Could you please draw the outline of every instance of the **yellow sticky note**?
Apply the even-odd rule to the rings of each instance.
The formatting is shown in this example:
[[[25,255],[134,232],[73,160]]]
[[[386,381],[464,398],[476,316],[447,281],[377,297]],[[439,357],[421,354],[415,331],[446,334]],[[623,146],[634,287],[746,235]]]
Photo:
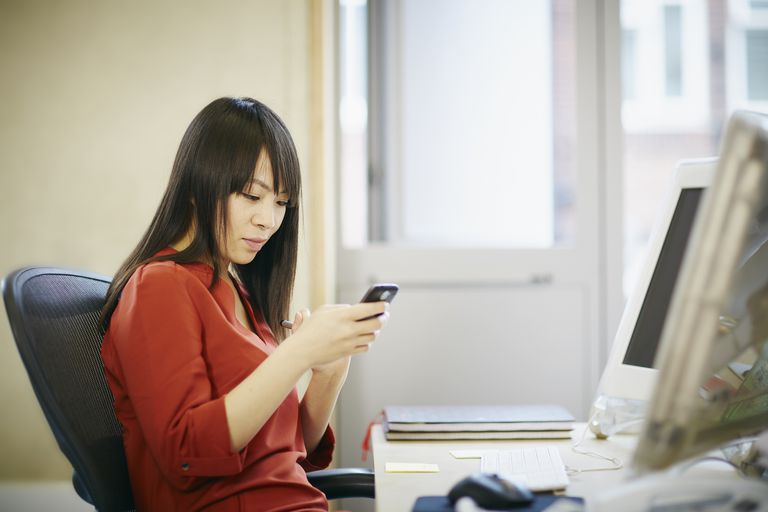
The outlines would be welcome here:
[[[439,468],[437,464],[417,463],[387,462],[389,463],[385,463],[385,471],[389,473],[432,473],[439,472]]]

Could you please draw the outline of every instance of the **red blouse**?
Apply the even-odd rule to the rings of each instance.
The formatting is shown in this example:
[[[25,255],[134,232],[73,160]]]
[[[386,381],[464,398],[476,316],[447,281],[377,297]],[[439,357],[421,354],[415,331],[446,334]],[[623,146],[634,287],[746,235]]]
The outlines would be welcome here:
[[[213,274],[211,267],[203,264],[182,265],[171,262],[154,262],[140,267],[128,281],[109,325],[101,351],[108,383],[115,399],[115,410],[124,430],[124,445],[135,503],[139,511],[201,510],[230,511],[251,510],[268,511],[325,511],[329,507],[323,494],[308,483],[305,471],[328,467],[335,442],[330,426],[315,451],[307,457],[299,414],[299,399],[294,388],[249,444],[238,453],[232,453],[223,397],[255,369],[278,346],[269,327],[241,295],[256,334],[242,325],[235,316],[234,296],[228,284],[220,280],[211,293],[208,288]]]

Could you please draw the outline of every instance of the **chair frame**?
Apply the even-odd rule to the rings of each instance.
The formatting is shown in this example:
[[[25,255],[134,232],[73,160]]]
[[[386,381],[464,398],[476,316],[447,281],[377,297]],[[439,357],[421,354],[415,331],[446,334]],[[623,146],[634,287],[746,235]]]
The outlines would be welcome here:
[[[111,278],[91,272],[50,267],[24,267],[9,274],[2,282],[2,291],[10,326],[20,355],[31,382],[33,390],[60,449],[73,467],[72,483],[77,493],[84,501],[95,506],[99,510],[133,510],[133,501],[129,483],[123,493],[127,490],[128,494],[118,498],[120,504],[115,509],[114,497],[99,496],[91,491],[97,487],[91,477],[95,470],[70,442],[77,435],[67,415],[52,392],[51,387],[40,378],[44,374],[36,353],[31,347],[32,334],[26,320],[26,313],[23,302],[23,289],[27,282],[42,275],[70,275],[102,282],[108,285]],[[125,460],[115,462],[125,465]],[[129,475],[125,466],[125,475]]]

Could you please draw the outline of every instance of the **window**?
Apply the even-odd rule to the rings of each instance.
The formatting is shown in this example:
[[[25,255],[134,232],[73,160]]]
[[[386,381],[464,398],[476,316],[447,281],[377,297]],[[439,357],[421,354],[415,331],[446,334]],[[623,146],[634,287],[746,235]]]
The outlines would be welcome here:
[[[622,0],[621,5],[621,18],[623,34],[622,62],[623,78],[622,122],[624,129],[624,290],[626,294],[634,284],[645,254],[645,248],[676,164],[680,159],[713,156],[718,150],[718,128],[724,120],[725,98],[720,86],[726,73],[721,48],[725,21],[707,12],[707,3],[696,0],[682,0],[674,4],[664,0]]]
[[[340,170],[341,195],[344,199],[343,212],[342,238],[348,245],[357,246],[366,244],[365,236],[368,231],[367,219],[368,201],[367,173],[368,165],[367,127],[368,99],[368,88],[367,73],[368,69],[367,4],[364,0],[341,0],[339,9],[340,71],[339,77],[340,97],[339,115],[341,143]]]
[[[738,109],[761,111],[768,111],[768,39],[768,1],[727,0],[725,47],[727,68],[726,85],[727,106],[729,110]]]
[[[410,246],[543,248],[571,243],[575,235],[574,151],[575,107],[573,1],[511,2],[504,0],[428,0],[367,3],[363,0],[343,0],[340,5],[341,41],[341,98],[342,236],[344,245],[352,248],[380,242]],[[488,222],[488,219],[509,219],[509,222]]]
[[[622,123],[624,127],[625,293],[634,283],[663,193],[679,160],[717,155],[723,126],[731,112],[738,108],[768,111],[768,1],[728,0],[721,2],[703,2],[695,0],[679,0],[672,4],[667,0],[621,0],[623,79]]]
[[[764,101],[768,100],[768,30],[763,29],[759,30],[747,30],[745,36],[746,36],[747,92],[747,98],[751,101]]]
[[[678,5],[669,5],[664,7],[665,67],[665,76],[666,94],[669,96],[682,96],[682,22],[681,7]]]
[[[634,99],[636,96],[636,71],[637,61],[636,57],[637,31],[630,29],[624,29],[622,32],[622,46],[621,57],[622,61],[621,65],[622,73],[622,91],[624,99]]]

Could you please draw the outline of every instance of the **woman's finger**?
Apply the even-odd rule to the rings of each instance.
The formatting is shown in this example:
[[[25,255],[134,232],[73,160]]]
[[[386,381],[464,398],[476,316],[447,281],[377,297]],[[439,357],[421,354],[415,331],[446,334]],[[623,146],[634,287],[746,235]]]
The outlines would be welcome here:
[[[377,332],[376,331],[363,334],[359,336],[354,340],[356,344],[366,343],[367,344],[371,343],[376,340]]]
[[[299,311],[295,314],[293,326],[294,331],[299,328],[302,324],[304,322],[310,318],[311,314],[310,310],[305,308]]]
[[[382,302],[360,303],[349,307],[349,308],[345,313],[348,318],[355,320],[363,320],[381,315],[388,310],[388,303],[381,301]]]
[[[389,318],[388,313],[382,313],[381,315],[368,319],[364,320],[360,320],[355,323],[355,327],[358,332],[371,332],[381,330],[386,324]]]

